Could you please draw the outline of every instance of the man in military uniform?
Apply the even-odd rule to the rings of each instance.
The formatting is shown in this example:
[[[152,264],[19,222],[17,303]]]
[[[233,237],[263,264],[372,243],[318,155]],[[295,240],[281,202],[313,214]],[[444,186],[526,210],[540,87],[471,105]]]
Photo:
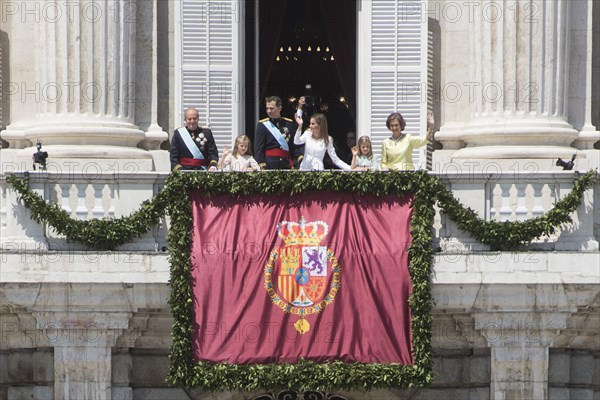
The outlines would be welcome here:
[[[298,126],[292,120],[281,116],[282,102],[278,96],[266,97],[266,110],[269,117],[259,121],[256,128],[254,140],[255,154],[255,158],[262,169],[289,169],[293,168],[294,164],[298,165],[303,156],[303,147],[294,145],[294,135]]]
[[[218,162],[218,152],[211,129],[202,128],[198,125],[199,113],[195,108],[189,108],[184,112],[186,126],[175,130],[171,140],[170,151],[170,155],[171,167],[173,171],[181,169],[186,170],[216,170]]]

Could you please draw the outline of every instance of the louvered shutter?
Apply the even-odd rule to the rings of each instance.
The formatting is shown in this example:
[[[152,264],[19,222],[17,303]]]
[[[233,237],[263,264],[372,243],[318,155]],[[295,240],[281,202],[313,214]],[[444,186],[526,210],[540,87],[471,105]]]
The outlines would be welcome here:
[[[177,2],[180,24],[179,31],[180,35],[181,51],[179,70],[180,74],[178,96],[179,104],[176,103],[178,121],[174,125],[181,126],[183,119],[183,110],[189,107],[196,107],[200,113],[200,124],[211,129],[215,137],[220,153],[224,145],[231,146],[232,139],[242,132],[243,120],[243,109],[240,105],[238,88],[243,69],[243,56],[240,50],[241,36],[243,32],[240,22],[241,5],[239,1],[229,0],[210,1],[206,0],[182,0]]]
[[[407,123],[405,132],[417,136],[426,135],[427,91],[427,19],[424,15],[422,2],[394,0],[372,0],[360,2],[358,21],[359,26],[358,49],[358,60],[367,60],[358,71],[358,136],[371,133],[375,153],[379,155],[383,139],[391,136],[385,125],[386,118],[391,112],[398,111],[403,115]],[[416,165],[425,165],[425,148],[414,151],[413,158]]]

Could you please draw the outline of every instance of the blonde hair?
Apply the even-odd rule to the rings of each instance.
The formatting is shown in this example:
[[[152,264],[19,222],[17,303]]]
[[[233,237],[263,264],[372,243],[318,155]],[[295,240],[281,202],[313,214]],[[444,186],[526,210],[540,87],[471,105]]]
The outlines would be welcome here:
[[[316,113],[311,116],[311,119],[315,119],[316,124],[319,125],[319,135],[320,135],[319,139],[324,139],[326,147],[329,143],[329,140],[327,120],[324,114]]]
[[[239,154],[238,151],[238,144],[242,143],[243,142],[247,142],[248,146],[248,148],[245,155],[249,155],[252,156],[252,149],[251,142],[248,136],[243,134],[236,138],[233,149],[232,154],[235,158]]]
[[[361,148],[360,150],[361,145],[366,144],[368,144],[369,148],[369,150],[367,155],[368,159],[372,159],[373,155],[372,147],[372,143],[370,137],[366,136],[361,136],[358,141],[358,144],[359,154],[362,155]]]

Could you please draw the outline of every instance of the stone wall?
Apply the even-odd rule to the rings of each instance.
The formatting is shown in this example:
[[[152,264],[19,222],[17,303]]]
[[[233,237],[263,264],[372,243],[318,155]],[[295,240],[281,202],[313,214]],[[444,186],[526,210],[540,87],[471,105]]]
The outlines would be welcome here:
[[[0,400],[16,399],[49,399],[53,398],[54,387],[53,348],[34,348],[28,349],[0,350]]]
[[[549,378],[549,400],[595,400],[600,399],[600,353],[598,350],[594,351],[587,351],[568,349],[550,349]]]
[[[457,349],[451,350],[434,347],[433,356],[435,378],[430,388],[414,390],[378,390],[370,392],[339,392],[345,399],[450,400],[490,400],[490,384],[491,362],[489,349]],[[218,399],[223,400],[250,399],[264,392],[211,394],[196,390],[189,391],[170,387],[165,380],[168,369],[168,348],[160,348],[115,348],[112,353],[112,387],[113,399],[147,400],[152,399]],[[0,400],[53,399],[54,372],[52,348],[0,350]],[[548,374],[549,400],[596,400],[600,398],[600,351],[591,351],[557,348],[551,349]]]

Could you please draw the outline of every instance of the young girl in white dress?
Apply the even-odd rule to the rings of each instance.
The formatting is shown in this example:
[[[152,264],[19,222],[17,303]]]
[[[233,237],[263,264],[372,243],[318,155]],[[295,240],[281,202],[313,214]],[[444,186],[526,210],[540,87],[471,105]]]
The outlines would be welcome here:
[[[251,144],[249,137],[245,135],[241,135],[236,138],[233,151],[231,154],[226,146],[223,151],[223,157],[219,162],[218,167],[223,169],[225,171],[259,171],[260,167],[252,155]]]
[[[376,156],[374,156],[372,149],[372,143],[369,136],[362,136],[359,140],[357,146],[352,147],[352,158],[351,167],[353,171],[371,171],[379,169],[379,162]]]
[[[302,118],[296,114],[295,117],[299,127],[295,134],[294,141],[296,145],[305,145],[304,155],[300,166],[300,170],[304,170],[319,171],[324,169],[323,159],[326,151],[334,164],[343,170],[351,170],[350,166],[340,159],[337,155],[333,146],[333,142],[328,133],[326,117],[322,114],[315,114],[311,117],[309,128],[303,133],[301,132]]]

